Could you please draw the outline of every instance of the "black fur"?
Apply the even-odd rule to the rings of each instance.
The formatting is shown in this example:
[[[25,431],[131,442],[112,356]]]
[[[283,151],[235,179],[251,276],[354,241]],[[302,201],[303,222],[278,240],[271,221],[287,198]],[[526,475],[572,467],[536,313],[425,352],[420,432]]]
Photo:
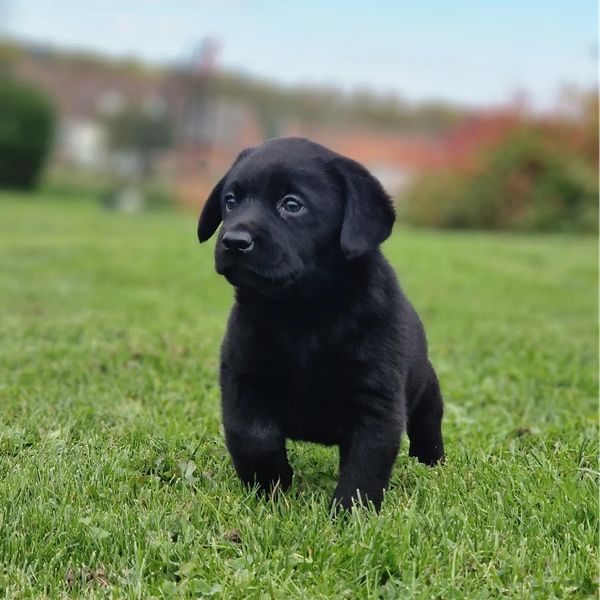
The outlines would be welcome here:
[[[409,454],[432,466],[444,457],[441,429],[442,400],[436,375],[428,357],[425,335],[419,317],[399,287],[393,271],[378,247],[390,234],[394,219],[392,203],[380,184],[363,166],[306,139],[282,137],[243,152],[209,196],[197,225],[200,242],[209,238],[223,221],[215,246],[216,269],[235,287],[236,295],[222,347],[220,376],[225,439],[238,475],[244,483],[265,489],[288,488],[293,478],[285,447],[287,438],[340,446],[340,476],[332,501],[345,509],[357,500],[370,501],[379,509],[398,451],[402,432],[406,427],[410,441]]]

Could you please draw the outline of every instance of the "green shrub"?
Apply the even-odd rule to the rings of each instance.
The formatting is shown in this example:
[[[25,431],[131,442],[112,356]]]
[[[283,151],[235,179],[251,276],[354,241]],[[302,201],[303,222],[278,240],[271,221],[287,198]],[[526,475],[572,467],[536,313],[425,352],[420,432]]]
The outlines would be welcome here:
[[[54,109],[48,98],[34,87],[4,76],[0,81],[0,187],[20,188],[24,189],[33,187],[36,183],[51,145],[55,119]]]
[[[596,231],[598,222],[598,182],[595,168],[586,158],[559,144],[544,134],[543,130],[524,127],[510,133],[502,142],[484,152],[474,167],[449,170],[420,177],[399,200],[399,211],[402,219],[411,224],[430,227],[553,231],[562,230]]]

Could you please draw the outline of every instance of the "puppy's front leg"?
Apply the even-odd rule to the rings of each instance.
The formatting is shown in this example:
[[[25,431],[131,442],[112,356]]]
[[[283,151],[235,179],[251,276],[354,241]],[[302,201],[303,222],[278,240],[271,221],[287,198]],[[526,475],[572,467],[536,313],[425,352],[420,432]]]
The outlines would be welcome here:
[[[346,509],[351,508],[352,504],[359,501],[366,502],[370,500],[378,511],[383,498],[383,492],[388,484],[392,468],[398,453],[402,428],[401,423],[391,419],[385,421],[381,419],[374,419],[355,428],[340,445],[340,471],[339,480],[331,502],[338,507]]]

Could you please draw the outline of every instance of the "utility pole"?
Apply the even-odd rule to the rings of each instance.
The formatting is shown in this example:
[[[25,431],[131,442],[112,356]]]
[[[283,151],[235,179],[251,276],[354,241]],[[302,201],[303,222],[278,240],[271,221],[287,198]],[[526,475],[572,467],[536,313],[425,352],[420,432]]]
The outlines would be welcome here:
[[[181,194],[187,199],[192,199],[202,193],[200,180],[207,175],[210,165],[210,160],[216,133],[216,103],[212,94],[212,86],[216,69],[216,61],[220,48],[219,42],[211,38],[204,38],[196,48],[180,73],[178,86],[179,90],[178,97],[179,113],[176,132],[178,186]]]

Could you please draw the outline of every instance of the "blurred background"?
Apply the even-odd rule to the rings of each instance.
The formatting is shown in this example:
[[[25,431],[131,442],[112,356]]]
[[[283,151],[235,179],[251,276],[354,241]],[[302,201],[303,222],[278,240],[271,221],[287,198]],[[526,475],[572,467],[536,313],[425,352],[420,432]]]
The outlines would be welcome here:
[[[108,208],[130,212],[187,207],[197,211],[209,191],[240,150],[274,136],[304,135],[366,164],[395,198],[402,222],[425,227],[491,229],[596,231],[598,222],[598,170],[597,9],[593,0],[484,3],[469,0],[419,3],[345,1],[285,3],[268,0],[176,0],[172,2],[89,0],[80,4],[58,0],[0,0],[0,188],[43,189],[49,196],[94,196]]]

